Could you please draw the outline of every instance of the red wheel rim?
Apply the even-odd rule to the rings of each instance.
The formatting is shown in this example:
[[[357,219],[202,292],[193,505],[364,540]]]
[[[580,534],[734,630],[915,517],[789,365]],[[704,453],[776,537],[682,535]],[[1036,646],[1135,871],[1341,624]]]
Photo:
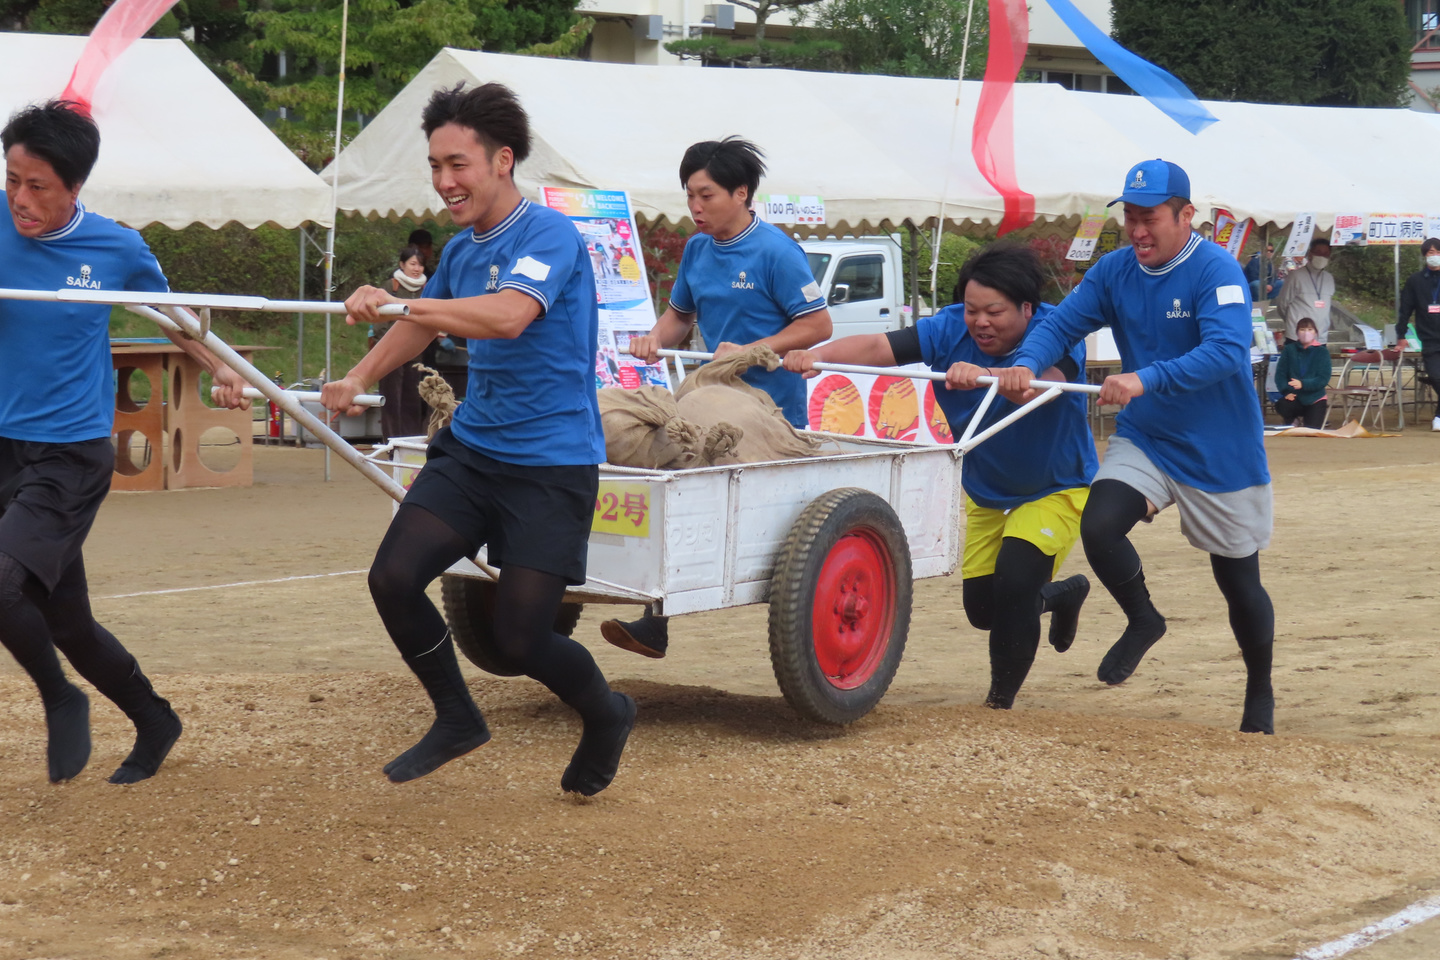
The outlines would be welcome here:
[[[835,688],[847,690],[858,688],[871,679],[883,660],[891,638],[896,590],[894,569],[884,540],[873,530],[859,528],[842,536],[833,546],[822,563],[812,608],[812,637],[817,661],[823,675]]]

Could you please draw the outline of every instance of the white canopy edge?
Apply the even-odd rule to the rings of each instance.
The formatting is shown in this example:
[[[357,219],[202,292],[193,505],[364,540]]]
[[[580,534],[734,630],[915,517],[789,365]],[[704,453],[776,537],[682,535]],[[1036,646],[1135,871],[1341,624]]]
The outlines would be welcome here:
[[[680,223],[689,218],[677,170],[684,148],[695,142],[739,133],[766,150],[769,170],[760,192],[823,196],[829,225],[924,223],[936,218],[950,165],[946,220],[995,225],[1004,205],[970,158],[970,135],[980,82],[966,82],[955,145],[946,143],[956,94],[955,81],[775,70],[691,69],[530,58],[447,48],[439,53],[341,153],[339,208],[365,217],[444,217],[430,183],[420,113],[433,90],[461,83],[502,82],[516,91],[532,119],[533,154],[517,168],[517,184],[533,198],[545,186],[628,190],[638,215]],[[1217,206],[1263,224],[1288,225],[1299,212],[1316,212],[1320,229],[1330,229],[1336,212],[1440,212],[1440,184],[1414,174],[1413,158],[1440,147],[1440,122],[1404,109],[1347,109],[1208,102],[1220,122],[1194,137],[1139,97],[1071,92],[1053,84],[1020,84],[1014,88],[1017,170],[1021,187],[1032,193],[1040,222],[1101,212],[1119,193],[1126,172],[1136,161],[1161,156],[1186,168],[1202,220]]]
[[[102,134],[100,159],[80,195],[87,208],[137,229],[156,222],[178,229],[198,222],[216,229],[233,221],[252,228],[269,222],[288,229],[307,222],[329,227],[333,222],[330,187],[308,168],[179,40],[139,40],[110,66],[98,84],[92,111]],[[55,35],[0,33],[0,107],[6,118],[25,107],[61,95],[87,38]]]

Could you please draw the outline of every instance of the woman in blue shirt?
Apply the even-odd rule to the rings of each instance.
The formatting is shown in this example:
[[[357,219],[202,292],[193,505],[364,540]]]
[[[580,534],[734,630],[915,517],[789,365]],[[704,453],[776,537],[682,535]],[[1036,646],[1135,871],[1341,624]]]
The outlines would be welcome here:
[[[717,358],[760,342],[782,356],[789,350],[808,348],[831,337],[831,317],[801,247],[780,229],[757,218],[750,208],[765,167],[761,150],[746,140],[730,137],[694,144],[686,151],[679,169],[696,232],[686,244],[668,308],[648,335],[631,340],[631,353],[651,364],[658,359],[657,350],[681,345],[698,319],[701,335]],[[791,372],[751,370],[744,379],[771,396],[790,422],[801,430],[807,426],[804,380]]]
[[[761,342],[780,355],[820,343],[831,336],[833,322],[801,247],[781,230],[755,216],[750,207],[765,169],[762,152],[751,142],[735,137],[693,144],[685,153],[678,172],[697,231],[686,244],[668,308],[648,334],[630,340],[630,353],[650,364],[658,361],[658,349],[680,346],[698,319],[701,334],[717,358]],[[742,379],[769,394],[791,424],[804,430],[808,425],[804,379],[789,371],[751,368]],[[614,645],[654,658],[664,657],[668,644],[666,617],[647,617],[632,623],[613,620],[602,623],[602,634]]]

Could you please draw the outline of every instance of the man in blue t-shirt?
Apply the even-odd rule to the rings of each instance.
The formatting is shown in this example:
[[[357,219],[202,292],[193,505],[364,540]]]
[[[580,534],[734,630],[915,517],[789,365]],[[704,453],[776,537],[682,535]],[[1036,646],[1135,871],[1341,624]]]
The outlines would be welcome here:
[[[567,217],[521,198],[513,180],[514,167],[529,155],[531,139],[527,115],[511,90],[495,82],[465,90],[464,84],[434,93],[422,114],[434,187],[456,223],[471,229],[449,241],[420,299],[405,300],[410,310],[343,379],[324,385],[324,406],[340,412],[389,371],[418,354],[440,331],[468,338],[469,362],[467,399],[429,447],[428,458],[389,527],[369,573],[371,596],[392,640],[433,701],[436,719],[422,740],[384,767],[391,782],[412,781],[488,742],[489,731],[463,680],[446,623],[424,591],[453,563],[486,547],[488,561],[501,569],[489,625],[496,657],[546,686],[582,716],[584,734],[560,781],[564,790],[593,796],[612,782],[635,719],[635,702],[611,688],[586,648],[552,629],[567,585],[584,584],[588,540],[605,448],[593,373],[598,331],[597,298],[588,250]],[[346,302],[349,323],[375,323],[379,306],[400,302],[381,288],[359,288]]]
[[[113,467],[114,372],[109,350],[109,305],[0,299],[0,640],[37,685],[46,715],[48,773],[53,782],[69,781],[85,768],[91,752],[88,697],[66,678],[55,651],[63,651],[74,669],[129,716],[137,729],[134,749],[110,778],[111,783],[133,783],[154,776],[181,733],[182,724],[167,701],[157,695],[126,647],[92,618],[82,553],[85,540],[110,484]],[[0,218],[0,286],[36,290],[167,291],[167,281],[140,234],[85,209],[77,198],[98,156],[101,135],[94,121],[75,104],[57,101],[27,108],[12,116],[0,136],[5,154],[8,219]],[[167,336],[211,372],[225,406],[249,406],[241,394],[245,382],[200,345],[167,331]]]
[[[1084,575],[1053,581],[1076,540],[1096,460],[1083,394],[1067,393],[1003,429],[964,455],[961,480],[966,496],[966,536],[962,566],[963,604],[972,626],[989,632],[991,682],[985,705],[1009,710],[1036,656],[1042,612],[1052,612],[1048,641],[1061,653],[1074,642],[1080,609],[1090,589]],[[923,362],[938,372],[981,376],[1011,365],[1026,334],[1052,310],[1040,301],[1044,270],[1034,252],[1024,247],[993,244],[966,262],[959,273],[954,304],[902,331],[842,338],[809,351],[792,351],[784,360],[787,369],[813,377],[815,361],[882,366]],[[939,389],[935,396],[953,430],[960,431],[978,410],[982,393]],[[1058,360],[1042,379],[1084,382],[1085,361],[1083,343]],[[1015,404],[997,398],[976,428],[977,432],[1015,411]]]
[[[1242,269],[1231,254],[1193,233],[1189,177],[1174,163],[1154,159],[1132,167],[1118,203],[1124,203],[1124,227],[1132,246],[1108,254],[1089,270],[1080,286],[1027,336],[1012,367],[1000,373],[1002,389],[1019,400],[1033,393],[1025,385],[1034,369],[1044,369],[1090,332],[1109,324],[1119,349],[1123,373],[1106,378],[1098,402],[1124,406],[1085,508],[1081,531],[1089,564],[1129,618],[1126,629],[1099,665],[1098,679],[1116,685],[1127,679],[1166,630],[1166,622],[1151,602],[1139,557],[1127,536],[1132,527],[1173,503],[1178,506],[1182,531],[1192,545],[1209,553],[1214,577],[1229,606],[1229,619],[1248,672],[1240,731],[1273,733],[1274,698],[1271,682],[1274,610],[1260,579],[1258,551],[1268,546],[1273,526],[1273,507],[1261,416],[1250,365],[1251,305]]]
[[[685,151],[678,172],[696,230],[685,246],[668,308],[648,334],[630,340],[630,353],[650,364],[658,361],[658,350],[683,344],[697,320],[701,334],[717,359],[761,342],[783,357],[790,350],[808,348],[829,338],[833,329],[830,314],[800,246],[776,227],[757,218],[750,207],[765,169],[762,152],[752,142],[729,136],[723,140],[695,143]],[[602,637],[614,645],[653,658],[663,658],[668,648],[668,618],[647,616],[632,622],[609,620],[601,624]],[[807,428],[806,391],[802,378],[788,371],[750,368],[741,379],[769,394],[791,425]]]
[[[698,319],[700,333],[717,358],[757,343],[765,343],[782,357],[788,350],[808,348],[829,338],[833,329],[828,309],[800,246],[776,227],[757,218],[750,207],[765,169],[763,155],[755,145],[738,137],[692,144],[682,159],[679,175],[697,231],[686,244],[667,309],[648,335],[630,340],[631,353],[651,364],[658,359],[657,350],[681,345]],[[792,425],[803,430],[807,426],[806,393],[802,378],[782,370],[768,371],[752,368],[742,378],[771,396]]]

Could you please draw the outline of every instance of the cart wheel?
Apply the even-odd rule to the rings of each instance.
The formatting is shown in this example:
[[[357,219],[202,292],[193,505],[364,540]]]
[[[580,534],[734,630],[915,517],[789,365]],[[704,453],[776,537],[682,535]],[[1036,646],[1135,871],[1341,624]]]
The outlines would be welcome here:
[[[491,580],[443,574],[441,585],[442,603],[453,641],[467,659],[482,670],[497,676],[516,676],[520,673],[495,652],[492,626],[496,586]],[[554,631],[569,637],[577,626],[583,607],[580,603],[562,603],[555,618]]]
[[[867,714],[887,691],[900,662],[908,632],[913,586],[909,549],[902,524],[886,500],[864,489],[842,488],[828,492],[810,503],[793,525],[777,558],[772,581],[769,614],[769,636],[772,665],[783,695],[795,710],[809,719],[834,724],[847,724]]]

